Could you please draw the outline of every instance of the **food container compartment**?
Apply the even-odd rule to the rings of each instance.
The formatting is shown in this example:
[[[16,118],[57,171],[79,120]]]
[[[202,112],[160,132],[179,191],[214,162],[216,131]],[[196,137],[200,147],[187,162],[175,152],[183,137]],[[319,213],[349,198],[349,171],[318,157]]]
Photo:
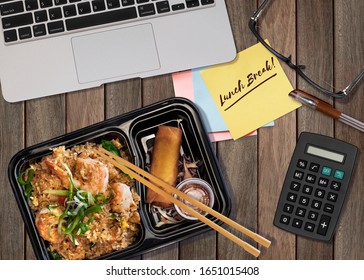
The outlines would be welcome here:
[[[179,127],[182,129],[182,135],[181,154],[185,154],[190,157],[192,161],[199,161],[201,164],[198,169],[198,177],[208,182],[212,186],[215,200],[213,209],[224,215],[228,215],[230,210],[230,204],[228,192],[218,168],[209,139],[199,120],[198,112],[188,103],[175,103],[152,111],[142,115],[133,122],[130,127],[130,138],[133,145],[136,145],[136,153],[142,167],[146,169],[146,165],[149,160],[146,147],[152,147],[154,137],[159,126],[163,125]],[[156,238],[160,238],[165,239],[171,237],[175,238],[190,233],[208,228],[206,225],[198,221],[193,221],[185,219],[180,223],[157,226],[158,222],[152,212],[149,204],[143,204],[143,214],[147,213],[146,222],[150,229],[154,234]],[[142,191],[141,196],[144,201],[146,194],[146,188],[141,188]],[[216,222],[219,222],[213,217],[209,215],[207,217]]]
[[[130,145],[124,133],[117,127],[115,128],[107,128],[89,133],[78,133],[48,141],[36,146],[31,147],[20,152],[13,157],[9,169],[9,176],[11,184],[29,236],[36,255],[38,259],[49,259],[50,257],[48,250],[48,242],[44,240],[40,237],[35,224],[35,217],[33,212],[28,203],[24,194],[24,187],[19,184],[17,180],[18,175],[25,171],[32,163],[39,162],[41,158],[52,153],[51,148],[53,148],[64,145],[66,149],[70,148],[76,145],[83,144],[86,142],[90,142],[99,143],[103,140],[119,139],[120,143],[126,148],[126,152],[129,152],[129,161],[134,162],[134,156],[131,152]],[[139,227],[139,232],[135,242],[124,250],[117,252],[120,254],[125,254],[138,248],[144,239],[145,233],[143,222],[142,220]],[[116,253],[104,254],[101,258],[108,258]],[[136,191],[140,194],[140,189]]]
[[[213,209],[228,217],[231,207],[230,195],[221,174],[220,169],[207,134],[202,124],[196,107],[189,100],[182,98],[171,98],[110,119],[49,140],[22,150],[15,154],[9,163],[8,174],[9,180],[23,219],[37,259],[51,259],[47,247],[47,243],[39,235],[34,222],[34,215],[28,204],[24,195],[24,188],[17,182],[17,177],[33,162],[40,161],[42,157],[51,153],[50,148],[58,147],[63,145],[67,148],[90,141],[98,144],[103,139],[112,139],[116,137],[125,143],[130,153],[130,160],[143,169],[147,169],[147,160],[146,145],[153,145],[154,136],[159,125],[180,126],[183,132],[181,152],[190,156],[194,160],[199,160],[203,163],[198,169],[198,176],[206,181],[212,186],[215,200]],[[127,259],[188,238],[211,229],[208,226],[198,221],[184,220],[177,224],[156,226],[156,222],[150,211],[150,205],[145,202],[146,187],[136,181],[135,187],[141,198],[139,205],[139,212],[141,219],[139,234],[135,243],[125,249],[104,255],[96,259]],[[222,223],[208,214],[207,217],[217,223]]]

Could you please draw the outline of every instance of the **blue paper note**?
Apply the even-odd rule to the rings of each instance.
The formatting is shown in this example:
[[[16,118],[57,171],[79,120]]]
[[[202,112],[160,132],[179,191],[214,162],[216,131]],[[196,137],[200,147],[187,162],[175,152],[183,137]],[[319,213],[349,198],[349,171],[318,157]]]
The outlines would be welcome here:
[[[195,103],[200,110],[202,119],[206,126],[208,132],[212,132],[227,131],[228,129],[215,103],[204,82],[199,72],[204,68],[202,68],[192,70],[192,76],[193,82]]]

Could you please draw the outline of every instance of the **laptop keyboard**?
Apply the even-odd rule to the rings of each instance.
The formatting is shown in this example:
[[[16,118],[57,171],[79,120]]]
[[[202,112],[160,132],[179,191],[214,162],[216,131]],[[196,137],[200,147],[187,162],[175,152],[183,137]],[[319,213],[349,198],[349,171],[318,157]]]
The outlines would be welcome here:
[[[90,0],[0,0],[0,14],[4,38],[5,43],[15,43],[55,36],[62,34],[115,23],[136,21],[142,19],[159,16],[176,14],[182,12],[192,11],[196,9],[208,7],[214,5],[214,0]]]

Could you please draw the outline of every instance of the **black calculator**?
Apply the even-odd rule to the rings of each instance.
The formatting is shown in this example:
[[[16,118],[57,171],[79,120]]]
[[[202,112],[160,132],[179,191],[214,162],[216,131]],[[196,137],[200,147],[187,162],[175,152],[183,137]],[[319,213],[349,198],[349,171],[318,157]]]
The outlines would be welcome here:
[[[296,234],[302,236],[322,241],[330,241],[333,236],[349,186],[350,181],[353,171],[358,151],[357,147],[348,143],[327,136],[306,132],[302,132],[299,138],[290,163],[282,189],[279,201],[277,207],[274,220],[274,225],[280,228]]]

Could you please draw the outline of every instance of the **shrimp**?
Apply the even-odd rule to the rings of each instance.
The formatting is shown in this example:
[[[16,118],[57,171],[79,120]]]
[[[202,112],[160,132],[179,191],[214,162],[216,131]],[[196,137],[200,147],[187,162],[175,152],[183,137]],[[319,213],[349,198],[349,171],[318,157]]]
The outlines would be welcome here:
[[[37,214],[35,219],[35,223],[40,235],[43,239],[53,243],[59,243],[65,238],[64,234],[63,234],[58,231],[58,223],[59,217],[62,213],[63,211],[63,207],[58,207],[51,210],[47,209],[49,208],[44,208]]]
[[[114,192],[114,196],[111,202],[111,207],[113,211],[120,213],[126,213],[130,211],[130,207],[134,205],[135,205],[132,194],[130,190],[130,187],[125,184],[121,183],[114,183],[111,187]]]
[[[48,160],[46,160],[44,161],[46,165],[56,176],[60,178],[62,185],[69,185],[70,182],[69,181],[68,174],[66,170],[64,170],[57,165],[57,164],[52,161]]]
[[[84,159],[82,158],[78,158],[76,164],[76,169],[75,176],[74,180],[76,185],[78,185],[83,190],[89,192],[94,195],[106,192],[108,186],[109,178],[109,170],[105,164],[97,160],[89,158]]]

